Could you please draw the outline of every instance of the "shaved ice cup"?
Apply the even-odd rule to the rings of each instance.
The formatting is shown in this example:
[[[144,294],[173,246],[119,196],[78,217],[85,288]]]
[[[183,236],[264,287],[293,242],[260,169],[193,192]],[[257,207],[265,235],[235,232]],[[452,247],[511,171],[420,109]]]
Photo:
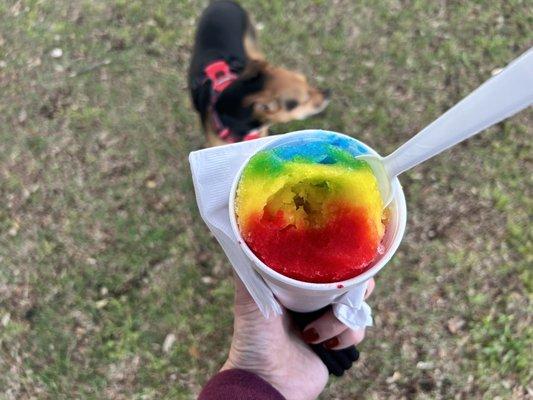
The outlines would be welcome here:
[[[232,229],[243,251],[252,262],[253,266],[263,279],[283,306],[296,312],[308,312],[315,311],[335,302],[342,296],[350,291],[366,287],[368,281],[389,262],[399,246],[405,231],[406,221],[406,206],[404,194],[399,181],[395,179],[391,182],[393,190],[393,200],[388,207],[389,215],[385,234],[381,244],[385,251],[377,255],[370,268],[363,273],[347,280],[331,283],[313,283],[296,280],[283,275],[270,268],[258,258],[248,246],[242,236],[238,226],[235,210],[235,203],[236,191],[243,171],[252,155],[240,168],[232,184],[229,201],[229,212]],[[285,134],[261,147],[257,151],[274,148],[283,145],[296,145],[311,141],[317,141],[324,140],[325,136],[332,135],[352,141],[357,147],[366,149],[369,153],[379,155],[374,150],[365,144],[351,137],[335,132],[316,130],[303,130]]]

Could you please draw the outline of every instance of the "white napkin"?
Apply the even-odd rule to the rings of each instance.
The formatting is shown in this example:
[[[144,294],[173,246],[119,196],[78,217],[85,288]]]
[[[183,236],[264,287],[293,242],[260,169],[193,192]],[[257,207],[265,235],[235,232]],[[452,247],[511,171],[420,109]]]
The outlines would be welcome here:
[[[237,274],[243,282],[263,314],[267,319],[270,313],[282,314],[282,309],[269,287],[254,269],[252,263],[241,249],[231,228],[228,202],[230,189],[236,174],[244,162],[261,147],[276,138],[276,135],[264,138],[190,152],[189,158],[196,197],[200,213],[204,221],[221,246]],[[366,283],[353,288],[333,301],[333,311],[338,319],[352,329],[361,328],[372,325],[371,309],[364,301],[364,294],[367,287]]]

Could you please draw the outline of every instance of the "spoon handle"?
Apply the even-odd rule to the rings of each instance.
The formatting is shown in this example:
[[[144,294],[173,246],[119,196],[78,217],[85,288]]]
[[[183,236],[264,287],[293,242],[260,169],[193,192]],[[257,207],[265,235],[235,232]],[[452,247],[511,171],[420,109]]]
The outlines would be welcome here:
[[[487,81],[440,117],[429,125],[387,157],[383,161],[390,177],[394,177],[468,138],[533,104],[533,47],[509,64],[505,69]]]

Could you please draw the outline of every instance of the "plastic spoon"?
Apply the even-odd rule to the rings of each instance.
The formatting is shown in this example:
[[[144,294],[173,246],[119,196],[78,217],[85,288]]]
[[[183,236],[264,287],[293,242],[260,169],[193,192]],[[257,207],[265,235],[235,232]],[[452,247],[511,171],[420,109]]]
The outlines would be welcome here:
[[[509,64],[504,70],[487,81],[440,117],[421,131],[391,154],[385,157],[370,155],[364,155],[356,157],[369,163],[377,179],[385,207],[391,202],[392,198],[391,180],[403,172],[419,164],[466,139],[507,118],[533,104],[533,47]]]

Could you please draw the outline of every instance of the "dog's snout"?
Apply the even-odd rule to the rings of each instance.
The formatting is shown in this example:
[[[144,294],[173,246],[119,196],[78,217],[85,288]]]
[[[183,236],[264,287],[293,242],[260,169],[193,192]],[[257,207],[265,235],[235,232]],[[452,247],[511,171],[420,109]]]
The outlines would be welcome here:
[[[329,89],[322,89],[321,91],[323,96],[324,96],[325,99],[329,99],[331,95],[331,90]]]

